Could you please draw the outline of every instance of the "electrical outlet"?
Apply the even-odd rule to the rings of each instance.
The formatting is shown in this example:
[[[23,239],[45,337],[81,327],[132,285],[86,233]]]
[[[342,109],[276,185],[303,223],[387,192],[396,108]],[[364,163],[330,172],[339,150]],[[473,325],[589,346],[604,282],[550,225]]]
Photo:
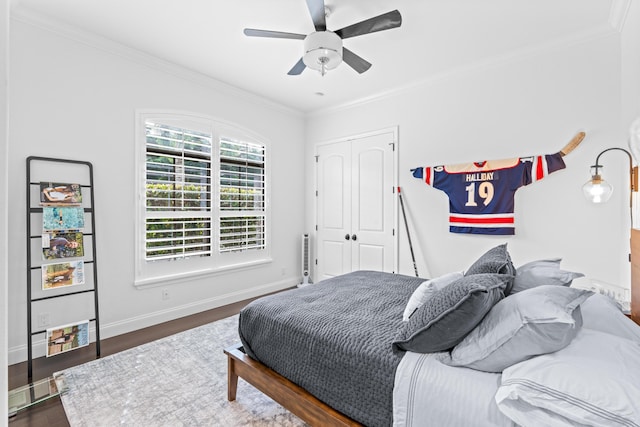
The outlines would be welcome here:
[[[165,288],[166,289],[162,289],[162,300],[168,300],[169,298],[169,290]]]
[[[45,327],[49,325],[50,323],[50,313],[40,313],[37,318],[38,323],[38,327]]]

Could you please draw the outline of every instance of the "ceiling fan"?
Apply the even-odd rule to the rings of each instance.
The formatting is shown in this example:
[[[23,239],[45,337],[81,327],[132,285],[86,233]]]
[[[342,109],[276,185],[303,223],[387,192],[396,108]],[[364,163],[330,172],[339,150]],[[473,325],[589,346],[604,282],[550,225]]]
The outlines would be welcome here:
[[[348,38],[390,29],[400,27],[402,20],[401,14],[397,9],[372,18],[356,23],[335,31],[327,30],[326,23],[327,9],[323,0],[306,0],[306,2],[316,31],[307,35],[294,33],[247,28],[243,29],[245,35],[253,37],[296,39],[304,40],[304,52],[302,57],[287,74],[292,75],[299,75],[307,67],[319,71],[324,76],[327,71],[335,68],[343,61],[359,73],[363,73],[371,67],[370,63],[343,46],[342,40]]]

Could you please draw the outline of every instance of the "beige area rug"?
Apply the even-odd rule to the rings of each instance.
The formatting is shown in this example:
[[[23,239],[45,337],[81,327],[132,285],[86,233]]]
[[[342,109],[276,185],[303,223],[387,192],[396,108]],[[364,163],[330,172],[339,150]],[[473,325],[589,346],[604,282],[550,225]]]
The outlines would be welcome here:
[[[71,427],[121,426],[306,426],[301,420],[241,379],[238,385],[237,400],[229,403],[226,398],[227,376],[227,359],[223,352],[224,348],[239,341],[237,330],[238,315],[168,337],[113,355],[102,358],[64,371],[65,382],[68,390],[61,398]]]

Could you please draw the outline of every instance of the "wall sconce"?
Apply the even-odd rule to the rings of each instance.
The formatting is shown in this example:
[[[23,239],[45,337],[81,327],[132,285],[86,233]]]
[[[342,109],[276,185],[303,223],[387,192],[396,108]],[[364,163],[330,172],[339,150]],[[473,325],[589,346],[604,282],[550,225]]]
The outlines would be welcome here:
[[[604,168],[600,163],[600,157],[605,153],[611,151],[622,151],[628,156],[629,162],[630,190],[629,204],[631,223],[633,226],[633,192],[638,192],[638,167],[633,167],[633,158],[630,152],[625,149],[617,147],[613,147],[604,150],[597,155],[595,165],[591,166],[594,170],[591,179],[583,185],[583,192],[586,198],[594,203],[604,203],[608,201],[613,192],[613,186],[602,178],[599,169]],[[636,133],[637,139],[633,137],[634,127],[632,124],[631,130],[630,147],[634,147],[633,143],[640,150],[640,119],[633,123],[637,126]]]

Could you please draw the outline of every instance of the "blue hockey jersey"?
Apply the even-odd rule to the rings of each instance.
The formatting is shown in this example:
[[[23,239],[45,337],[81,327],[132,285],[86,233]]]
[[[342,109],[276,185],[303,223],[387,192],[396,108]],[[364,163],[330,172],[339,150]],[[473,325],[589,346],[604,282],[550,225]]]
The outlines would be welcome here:
[[[565,168],[565,164],[560,153],[546,155],[491,161],[476,162],[464,164],[417,168],[412,170],[413,176],[424,181],[428,185],[443,191],[448,195],[450,204],[450,214],[449,218],[450,232],[462,233],[502,235],[511,235],[515,233],[514,218],[514,197],[517,189],[542,179],[550,173]]]

